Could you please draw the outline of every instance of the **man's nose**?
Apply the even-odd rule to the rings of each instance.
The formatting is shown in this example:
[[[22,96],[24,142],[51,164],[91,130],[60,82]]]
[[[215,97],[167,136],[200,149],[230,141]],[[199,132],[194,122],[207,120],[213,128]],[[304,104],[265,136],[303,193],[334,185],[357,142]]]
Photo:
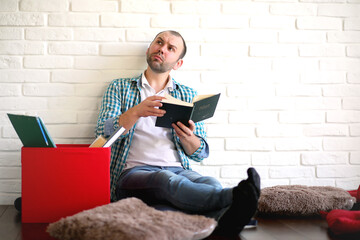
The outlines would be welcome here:
[[[164,50],[165,46],[161,46],[159,49],[159,53],[164,54]]]

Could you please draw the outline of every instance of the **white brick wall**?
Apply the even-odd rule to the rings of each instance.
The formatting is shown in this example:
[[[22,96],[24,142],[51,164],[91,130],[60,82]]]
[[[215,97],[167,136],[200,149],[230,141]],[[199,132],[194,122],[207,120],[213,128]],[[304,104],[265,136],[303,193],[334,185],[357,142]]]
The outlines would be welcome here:
[[[42,117],[56,143],[91,143],[102,94],[107,84],[114,78],[137,76],[146,66],[144,55],[148,44],[159,31],[167,29],[178,30],[188,42],[189,51],[182,68],[173,74],[179,81],[197,88],[200,93],[223,93],[215,117],[206,121],[212,155],[201,164],[194,164],[194,169],[217,178],[226,186],[233,186],[246,176],[246,169],[251,165],[258,170],[262,178],[262,187],[284,184],[328,185],[341,187],[348,190],[357,188],[360,181],[360,2],[340,0],[250,0],[244,1],[148,0],[1,0],[0,13],[0,204],[11,204],[21,193],[21,181],[20,142],[5,113],[35,114]]]

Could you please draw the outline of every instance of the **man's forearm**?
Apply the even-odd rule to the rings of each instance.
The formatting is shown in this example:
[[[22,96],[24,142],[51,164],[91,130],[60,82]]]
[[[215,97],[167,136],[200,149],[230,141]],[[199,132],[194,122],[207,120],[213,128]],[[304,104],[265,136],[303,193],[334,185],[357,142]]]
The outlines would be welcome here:
[[[119,125],[124,127],[125,129],[130,130],[135,124],[139,118],[135,113],[133,108],[130,108],[129,110],[119,116]]]
[[[185,138],[180,138],[180,142],[182,146],[183,147],[186,154],[190,156],[191,155],[197,151],[201,145],[200,139],[195,135],[191,135],[193,136]]]

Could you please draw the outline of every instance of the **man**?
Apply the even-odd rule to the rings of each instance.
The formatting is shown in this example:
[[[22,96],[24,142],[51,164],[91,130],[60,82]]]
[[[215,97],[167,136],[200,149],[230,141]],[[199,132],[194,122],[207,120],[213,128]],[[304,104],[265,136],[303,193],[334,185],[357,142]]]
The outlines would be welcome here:
[[[217,180],[211,177],[205,177],[190,169],[189,160],[200,161],[209,155],[209,147],[206,141],[206,135],[203,122],[195,123],[191,120],[188,127],[179,122],[172,124],[173,129],[155,127],[156,118],[164,115],[166,111],[159,109],[165,93],[189,103],[197,93],[192,89],[178,83],[170,77],[171,70],[177,70],[182,66],[184,57],[186,53],[186,44],[180,33],[173,31],[163,31],[156,36],[146,51],[147,68],[142,75],[136,78],[116,79],[110,84],[105,93],[102,102],[96,130],[97,135],[109,135],[122,125],[128,131],[112,145],[111,160],[111,200],[116,201],[128,197],[137,197],[149,204],[165,203],[188,213],[194,213],[214,217],[218,222],[216,233],[226,235],[237,235],[249,221],[255,212],[260,192],[260,178],[254,168],[248,169],[248,179],[240,182],[238,186],[231,188],[223,188]]]

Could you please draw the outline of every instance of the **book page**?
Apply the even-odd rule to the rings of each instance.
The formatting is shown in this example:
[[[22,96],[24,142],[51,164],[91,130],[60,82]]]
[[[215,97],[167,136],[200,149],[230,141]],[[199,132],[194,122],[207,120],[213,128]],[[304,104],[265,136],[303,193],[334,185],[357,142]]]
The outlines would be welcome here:
[[[161,102],[173,104],[185,106],[189,106],[191,107],[194,105],[191,103],[189,103],[175,98],[168,94],[165,94],[165,100],[164,98]]]
[[[93,142],[89,147],[91,148],[94,147],[94,148],[103,147],[103,146],[106,142],[106,139],[101,135],[99,135]]]
[[[193,102],[199,101],[203,99],[205,99],[209,97],[214,96],[214,94],[209,94],[207,95],[200,95],[196,96],[193,98]]]

